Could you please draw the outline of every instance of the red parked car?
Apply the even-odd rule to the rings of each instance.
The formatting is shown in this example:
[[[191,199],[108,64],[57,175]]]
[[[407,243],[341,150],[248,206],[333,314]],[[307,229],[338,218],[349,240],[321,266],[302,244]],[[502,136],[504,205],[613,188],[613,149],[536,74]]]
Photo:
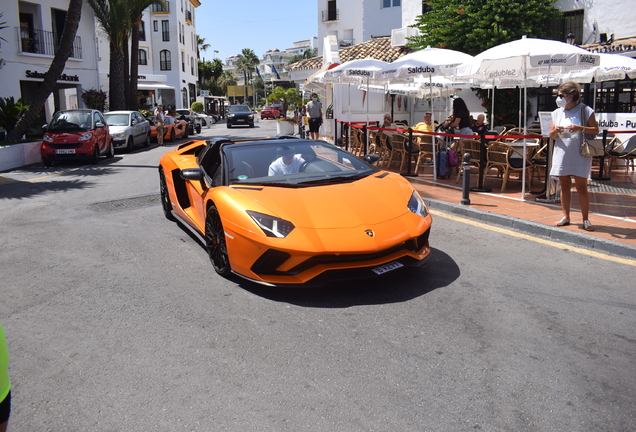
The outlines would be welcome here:
[[[276,119],[280,117],[280,113],[278,110],[271,106],[266,106],[261,110],[260,115],[261,119],[268,119],[266,118]]]
[[[77,109],[56,112],[50,123],[42,127],[45,131],[41,147],[41,156],[45,166],[51,166],[54,161],[67,160],[87,159],[96,164],[100,156],[104,155],[111,159],[114,155],[114,148],[108,125],[100,111],[89,109]]]

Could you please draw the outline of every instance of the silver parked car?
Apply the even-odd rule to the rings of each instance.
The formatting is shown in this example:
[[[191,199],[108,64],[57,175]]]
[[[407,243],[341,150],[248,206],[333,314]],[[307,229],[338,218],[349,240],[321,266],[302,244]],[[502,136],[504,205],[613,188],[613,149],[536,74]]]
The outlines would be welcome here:
[[[113,111],[104,114],[104,117],[108,124],[113,141],[115,147],[125,147],[128,152],[132,151],[135,144],[142,144],[147,148],[150,144],[150,124],[138,111]]]

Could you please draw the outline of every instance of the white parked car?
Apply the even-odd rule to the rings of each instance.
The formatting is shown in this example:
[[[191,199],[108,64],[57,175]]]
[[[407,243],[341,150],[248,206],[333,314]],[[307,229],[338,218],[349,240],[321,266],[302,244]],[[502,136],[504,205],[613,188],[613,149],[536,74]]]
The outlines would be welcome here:
[[[141,144],[145,147],[150,146],[150,124],[138,111],[112,111],[107,113],[103,114],[105,119],[108,124],[113,141],[114,147],[125,147],[128,152],[132,151],[134,145]]]

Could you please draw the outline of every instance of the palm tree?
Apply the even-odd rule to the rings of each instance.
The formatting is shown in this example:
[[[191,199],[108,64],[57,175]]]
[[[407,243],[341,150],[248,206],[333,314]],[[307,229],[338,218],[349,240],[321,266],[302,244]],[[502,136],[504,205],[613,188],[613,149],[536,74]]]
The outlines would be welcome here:
[[[206,38],[202,38],[201,36],[197,34],[196,36],[197,50],[197,57],[201,59],[200,51],[206,51],[209,47],[210,49],[210,44],[206,43]]]
[[[245,103],[248,98],[247,93],[247,89],[248,81],[252,76],[252,72],[257,65],[260,64],[260,61],[252,49],[244,48],[239,56],[238,54],[239,59],[237,61],[237,71],[242,72],[244,77],[244,97]]]
[[[127,43],[131,28],[132,27],[129,8],[127,4],[128,0],[87,0],[94,12],[95,16],[100,23],[110,39],[109,96],[109,108],[112,110],[120,110],[126,108],[125,93],[124,68],[124,50],[123,45]]]
[[[129,0],[128,6],[130,10],[129,14],[132,24],[131,40],[130,59],[130,72],[128,106],[129,110],[138,110],[137,90],[138,82],[138,58],[140,27],[143,11],[154,3],[167,10],[167,6],[163,0]]]
[[[227,95],[227,87],[232,85],[236,85],[237,83],[235,78],[232,72],[228,70],[224,71],[223,71],[218,80],[218,84],[220,89],[221,89],[223,95]]]
[[[67,60],[71,53],[79,24],[81,16],[82,0],[70,0],[64,26],[59,44],[56,49],[54,57],[48,70],[45,74],[44,78],[28,108],[13,128],[6,136],[6,142],[16,142],[24,135],[43,109],[44,104],[56,85],[58,77],[62,74]]]

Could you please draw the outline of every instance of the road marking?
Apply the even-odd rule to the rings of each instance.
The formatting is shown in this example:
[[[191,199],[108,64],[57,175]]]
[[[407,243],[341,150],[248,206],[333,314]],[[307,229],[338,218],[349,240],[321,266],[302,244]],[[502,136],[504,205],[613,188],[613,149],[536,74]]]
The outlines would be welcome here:
[[[492,231],[511,236],[524,239],[560,249],[574,252],[592,257],[636,267],[636,260],[633,260],[609,255],[602,253],[581,248],[566,244],[561,243],[522,233],[472,220],[453,215],[436,210],[429,210],[431,214],[449,219]]]

